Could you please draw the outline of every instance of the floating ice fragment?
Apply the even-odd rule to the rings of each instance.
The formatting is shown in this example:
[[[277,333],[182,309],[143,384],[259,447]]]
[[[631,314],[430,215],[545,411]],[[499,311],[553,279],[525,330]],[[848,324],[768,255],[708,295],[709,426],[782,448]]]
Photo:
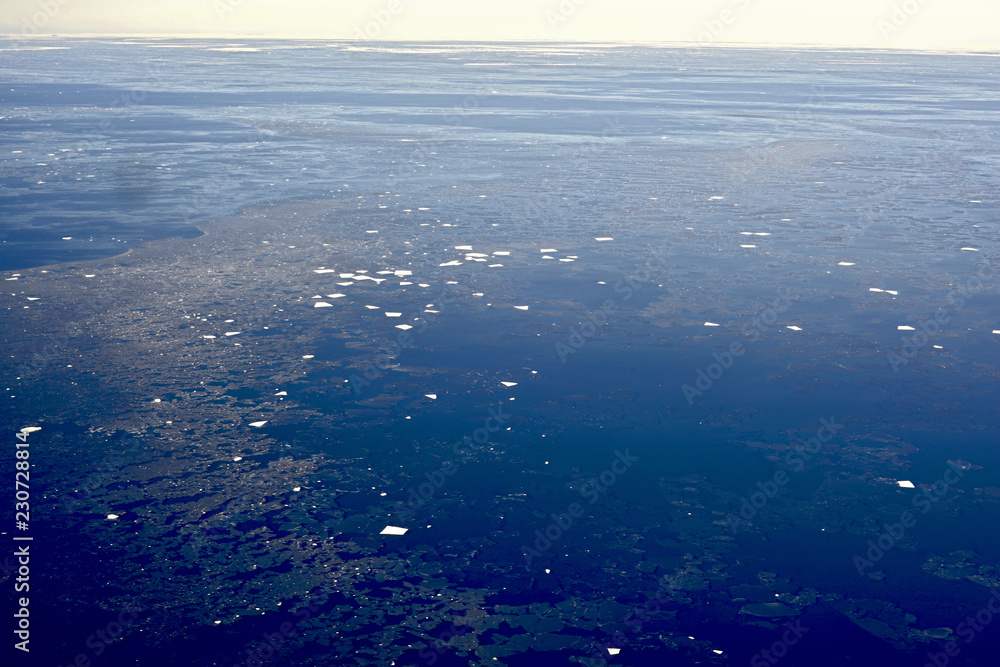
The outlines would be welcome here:
[[[107,517],[108,520],[117,520],[119,517],[119,515],[115,514],[108,514]]]
[[[72,240],[72,237],[62,237],[62,240]]]
[[[332,307],[332,304],[325,302],[318,302],[314,304],[314,308],[319,308]]]
[[[425,397],[435,400],[439,397],[438,396],[437,394],[425,394]]]
[[[722,200],[725,198],[722,196],[713,196],[708,199],[711,201],[718,200]]]
[[[243,458],[242,456],[234,456],[233,459],[234,462],[238,462],[244,459]]]
[[[332,294],[326,294],[327,298],[332,298],[334,299],[339,298],[343,298],[347,295],[345,295],[341,293],[336,293]]]
[[[259,428],[268,423],[267,419],[262,421],[250,422],[249,426],[256,428]]]
[[[391,526],[386,526],[380,533],[380,535],[399,535],[397,536],[405,535],[408,529],[399,527]]]
[[[455,249],[458,250],[469,251],[473,250],[473,246],[469,245],[463,245],[459,246],[455,246]]]
[[[749,244],[741,244],[740,247],[746,249],[754,249],[758,246],[750,244]]]
[[[385,312],[386,317],[395,318],[400,317],[402,316],[402,312]]]
[[[372,305],[366,305],[365,308],[371,310],[376,310],[380,309],[380,307]]]
[[[716,327],[720,326],[719,324],[711,322],[706,322],[705,321],[704,326],[711,327]]]
[[[897,330],[902,331],[913,331],[917,330],[914,327],[906,325],[901,325],[897,327]]]
[[[994,330],[993,329],[992,334],[995,334],[1000,335],[1000,330]]]
[[[548,259],[550,260],[555,258],[550,255],[544,255],[543,254],[542,259]]]
[[[979,252],[979,249],[970,247],[964,247],[960,249],[963,251]]]
[[[519,383],[513,382],[502,381],[501,384],[506,387],[512,387],[517,385]]]
[[[85,274],[84,277],[87,278],[91,278],[96,277],[96,274]]]
[[[869,288],[869,291],[872,292],[881,293],[885,291],[883,289],[875,288]]]
[[[839,261],[838,266],[853,266],[856,264],[852,262],[840,262]]]
[[[545,253],[551,253],[558,252],[558,250],[549,248],[550,249],[540,249],[540,252]]]
[[[759,236],[770,236],[771,234],[772,233],[764,232],[755,232],[754,235]]]
[[[28,434],[40,431],[41,427],[32,426],[28,427],[24,427],[20,429],[20,433],[24,434]]]
[[[606,242],[615,240],[611,237],[595,237],[595,241],[602,242]]]
[[[617,655],[622,651],[620,650],[622,649],[609,647],[607,648],[609,655]],[[720,197],[716,198],[712,198],[715,199],[723,199]]]
[[[495,251],[492,255],[499,256],[509,256],[511,252],[507,251]]]
[[[299,486],[293,487],[293,492],[299,492],[301,491],[301,487]]]
[[[786,327],[786,328],[793,331],[801,331],[803,330],[799,327],[794,325],[790,325]]]
[[[407,324],[402,324],[400,325],[396,325],[395,329],[396,328],[398,328],[405,331],[413,328],[411,325]]]
[[[325,274],[334,273],[338,272],[334,269],[318,269],[313,271],[315,272],[313,273],[320,274]]]
[[[339,277],[343,279],[350,279],[355,278],[355,274],[351,273],[341,273],[340,272]]]
[[[412,271],[408,270],[397,270],[393,273],[398,277],[403,277],[410,276],[412,275]]]
[[[205,339],[214,339],[217,337],[214,335],[206,335],[202,337]]]
[[[242,333],[238,331],[235,331],[231,332],[227,332],[226,331],[225,336],[233,336],[241,334]]]
[[[898,291],[890,290],[885,290],[886,293],[894,296],[898,295]]]
[[[463,263],[457,260],[453,260],[448,262],[442,263],[439,264],[439,267],[460,266]]]
[[[514,308],[520,310],[525,311],[529,310],[529,306],[514,306]]]
[[[559,261],[562,262],[572,262],[576,261],[574,259],[566,258],[560,258]]]
[[[282,391],[274,394],[276,396],[286,396],[288,395],[287,391]]]
[[[303,355],[302,358],[305,359],[313,359],[314,357],[314,355]]]
[[[38,297],[27,297],[27,300],[30,301],[36,301],[41,299]]]
[[[934,349],[943,349],[943,347],[939,345],[933,345]]]
[[[367,230],[366,233],[371,234],[377,234],[378,232],[378,230]]]
[[[905,488],[915,488],[915,485],[910,481],[901,480],[897,482],[900,487]]]

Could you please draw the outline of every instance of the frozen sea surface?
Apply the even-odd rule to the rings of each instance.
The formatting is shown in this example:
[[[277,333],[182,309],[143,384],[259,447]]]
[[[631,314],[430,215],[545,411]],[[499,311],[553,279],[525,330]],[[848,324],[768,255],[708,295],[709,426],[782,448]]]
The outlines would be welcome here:
[[[990,527],[1000,520],[997,396],[1000,332],[996,57],[982,55],[549,45],[35,40],[0,42],[0,258],[5,422],[31,441],[37,573],[38,650],[53,664],[233,665],[256,664],[537,665],[618,664],[741,665],[787,648],[782,665],[916,665],[954,639],[966,665],[990,665],[1000,645],[986,632],[967,642],[960,623],[983,608],[1000,581],[1000,544]],[[124,615],[122,639],[98,646],[87,639]],[[807,629],[800,642],[781,647],[788,622]]]

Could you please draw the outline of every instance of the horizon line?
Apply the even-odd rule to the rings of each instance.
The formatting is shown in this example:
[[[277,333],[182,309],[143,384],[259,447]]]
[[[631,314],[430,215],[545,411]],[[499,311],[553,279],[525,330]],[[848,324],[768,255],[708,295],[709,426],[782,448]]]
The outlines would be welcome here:
[[[665,40],[661,41],[641,40],[595,40],[573,39],[519,38],[493,40],[452,38],[444,39],[381,39],[290,34],[232,33],[57,33],[47,34],[0,33],[0,39],[94,39],[121,38],[155,40],[178,39],[224,39],[340,42],[373,45],[388,44],[537,44],[639,46],[668,46],[703,49],[716,48],[785,48],[798,50],[813,49],[855,50],[859,51],[968,54],[1000,56],[1000,46],[988,45],[976,45],[970,46],[946,45],[919,47],[894,47],[867,45],[827,43],[761,42],[713,42],[705,43],[694,40]]]

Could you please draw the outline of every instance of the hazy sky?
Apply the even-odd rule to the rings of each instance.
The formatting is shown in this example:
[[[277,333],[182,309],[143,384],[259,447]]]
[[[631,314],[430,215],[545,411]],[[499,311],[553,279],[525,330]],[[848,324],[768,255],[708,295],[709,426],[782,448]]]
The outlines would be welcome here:
[[[679,41],[709,43],[738,42],[863,46],[885,48],[970,48],[1000,50],[1000,0],[0,0],[0,32],[10,34],[112,33],[117,34],[231,34],[403,40],[418,39],[648,41]]]

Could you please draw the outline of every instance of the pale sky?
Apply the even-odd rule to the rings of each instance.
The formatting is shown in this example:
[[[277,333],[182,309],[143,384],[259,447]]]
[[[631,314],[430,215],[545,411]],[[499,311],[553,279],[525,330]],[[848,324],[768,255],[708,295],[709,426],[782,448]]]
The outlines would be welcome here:
[[[1000,51],[1000,0],[0,0],[0,34],[177,34],[244,35],[392,40],[505,40],[608,41],[783,44],[915,49],[971,49]]]

